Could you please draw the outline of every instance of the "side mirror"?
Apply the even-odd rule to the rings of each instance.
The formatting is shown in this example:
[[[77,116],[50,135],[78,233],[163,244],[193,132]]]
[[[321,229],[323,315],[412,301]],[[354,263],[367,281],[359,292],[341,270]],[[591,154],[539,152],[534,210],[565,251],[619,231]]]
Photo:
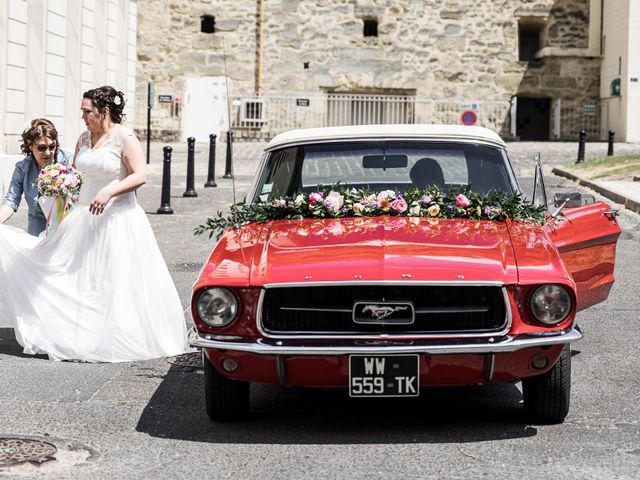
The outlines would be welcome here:
[[[557,209],[553,212],[553,216],[557,216],[563,208],[574,208],[593,203],[595,203],[595,199],[594,195],[584,194],[580,192],[570,192],[566,193],[556,193],[554,196],[554,208]]]
[[[579,192],[571,192],[567,193],[556,193],[554,196],[554,208],[573,208],[578,207],[582,205],[582,194]]]
[[[540,154],[538,153],[535,158],[535,165],[534,182],[532,200],[532,204],[538,206],[548,206],[548,200],[544,180],[540,158]]]

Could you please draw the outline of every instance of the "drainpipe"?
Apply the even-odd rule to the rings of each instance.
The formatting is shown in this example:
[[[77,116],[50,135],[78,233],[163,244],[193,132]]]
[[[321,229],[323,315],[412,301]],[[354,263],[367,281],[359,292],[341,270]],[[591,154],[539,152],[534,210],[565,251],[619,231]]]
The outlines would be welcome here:
[[[255,92],[256,96],[259,96],[261,92],[261,87],[263,55],[263,40],[264,30],[263,26],[264,20],[264,0],[257,0],[256,36],[256,60],[255,83]]]

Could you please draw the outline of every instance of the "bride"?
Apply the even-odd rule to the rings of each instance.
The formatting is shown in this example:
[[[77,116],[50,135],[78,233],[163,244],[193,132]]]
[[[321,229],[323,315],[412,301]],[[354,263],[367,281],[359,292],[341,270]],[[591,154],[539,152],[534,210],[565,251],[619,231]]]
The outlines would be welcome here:
[[[84,93],[81,108],[87,130],[80,136],[76,149],[76,167],[85,174],[78,201],[52,236],[36,238],[14,227],[0,225],[0,301],[15,324],[16,338],[28,354],[48,354],[52,360],[80,360],[92,362],[115,362],[139,360],[176,355],[187,351],[185,319],[178,295],[143,209],[136,202],[135,190],[146,182],[146,176],[141,145],[133,133],[121,124],[124,106],[124,94],[107,85]]]

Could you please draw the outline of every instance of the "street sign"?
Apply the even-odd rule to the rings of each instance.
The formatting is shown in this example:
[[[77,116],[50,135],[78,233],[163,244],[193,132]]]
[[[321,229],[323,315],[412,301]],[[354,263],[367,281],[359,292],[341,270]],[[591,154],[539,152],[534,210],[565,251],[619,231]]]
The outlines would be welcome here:
[[[153,82],[148,81],[148,92],[147,90],[148,95],[148,109],[149,109],[153,108],[154,104],[154,86]]]
[[[461,120],[462,124],[468,126],[472,126],[476,124],[478,118],[476,112],[473,110],[465,110],[461,115]]]
[[[172,95],[158,95],[158,99],[159,103],[172,103]]]
[[[296,100],[296,105],[299,106],[303,106],[308,107],[310,104],[310,100],[307,98],[299,98],[297,99]]]

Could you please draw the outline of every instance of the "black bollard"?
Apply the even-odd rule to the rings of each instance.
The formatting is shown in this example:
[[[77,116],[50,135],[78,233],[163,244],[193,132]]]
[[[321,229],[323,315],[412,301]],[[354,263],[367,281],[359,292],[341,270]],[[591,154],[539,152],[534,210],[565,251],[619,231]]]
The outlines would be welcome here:
[[[613,156],[614,154],[614,141],[615,133],[613,130],[609,130],[608,133],[608,147],[607,156]]]
[[[197,197],[197,194],[194,188],[194,167],[195,145],[195,138],[190,136],[187,140],[188,145],[187,158],[187,166],[186,189],[184,193],[183,192],[183,197]]]
[[[575,163],[577,164],[580,163],[584,163],[585,151],[586,137],[587,133],[585,129],[582,129],[579,134],[579,142],[578,157]]]
[[[204,187],[217,187],[215,180],[215,175],[216,143],[216,134],[210,134],[209,137],[210,138],[209,155],[208,174],[206,184],[205,182]]]
[[[226,152],[225,173],[223,178],[233,178],[232,169],[232,150],[233,136],[230,130],[227,133],[227,145]]]
[[[163,157],[163,169],[162,182],[161,205],[156,212],[159,214],[173,214],[174,212],[170,205],[170,186],[171,182],[170,178],[171,162],[171,157],[172,147],[166,145],[163,149],[164,154]]]

